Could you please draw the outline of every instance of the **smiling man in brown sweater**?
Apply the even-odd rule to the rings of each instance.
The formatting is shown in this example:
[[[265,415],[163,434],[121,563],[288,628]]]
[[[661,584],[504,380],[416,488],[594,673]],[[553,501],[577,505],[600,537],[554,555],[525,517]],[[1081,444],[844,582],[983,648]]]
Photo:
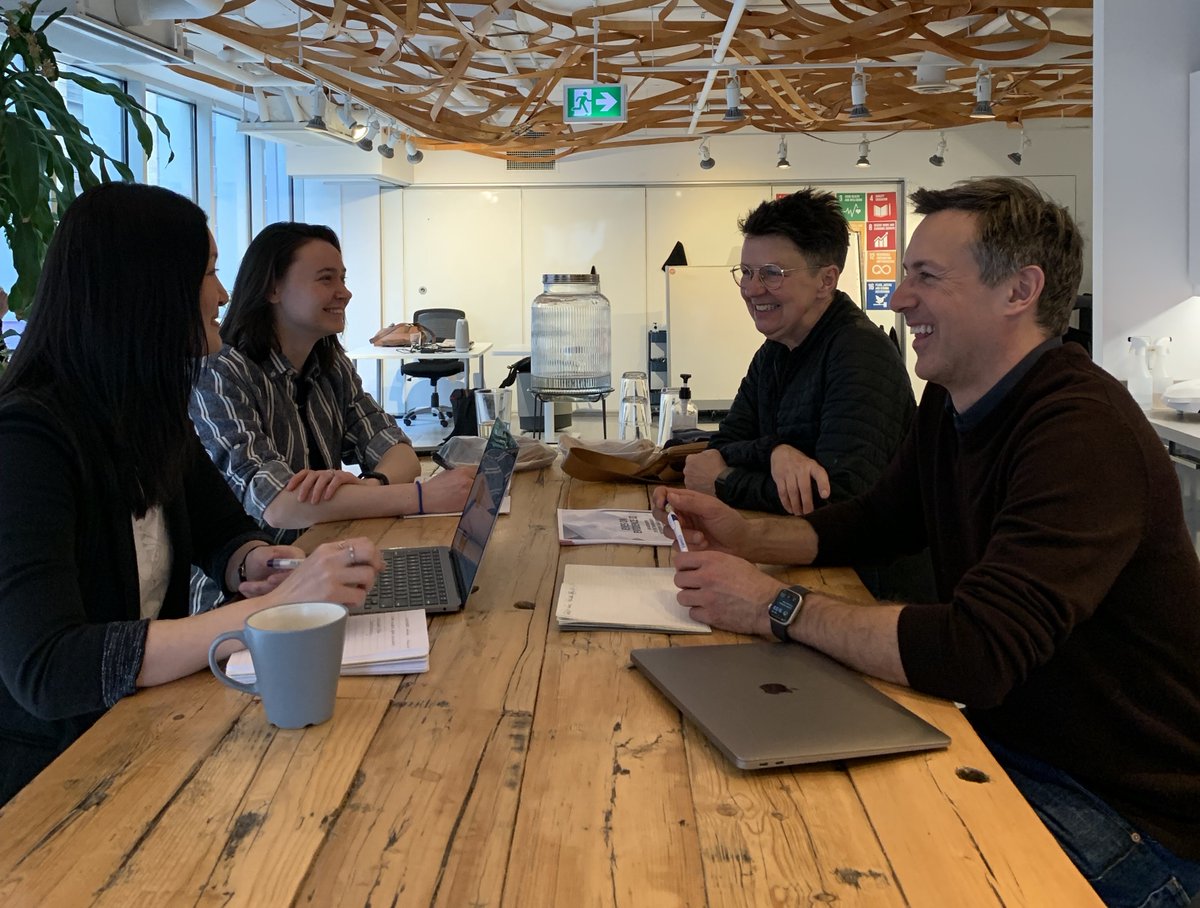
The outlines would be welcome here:
[[[929,382],[909,436],[873,490],[800,519],[745,519],[713,498],[681,490],[657,491],[657,507],[669,500],[684,520],[692,552],[675,554],[680,602],[713,626],[809,644],[862,671],[966,704],[968,717],[1011,777],[1107,905],[1185,905],[1200,892],[1200,569],[1183,520],[1178,482],[1161,443],[1128,393],[1077,346],[1060,341],[1081,276],[1082,238],[1066,211],[1015,179],[987,179],[912,195],[921,221],[905,254],[906,277],[891,301],[914,335],[917,374]],[[938,604],[861,606],[779,583],[741,558],[770,563],[835,563],[905,554],[930,545],[937,580]]]

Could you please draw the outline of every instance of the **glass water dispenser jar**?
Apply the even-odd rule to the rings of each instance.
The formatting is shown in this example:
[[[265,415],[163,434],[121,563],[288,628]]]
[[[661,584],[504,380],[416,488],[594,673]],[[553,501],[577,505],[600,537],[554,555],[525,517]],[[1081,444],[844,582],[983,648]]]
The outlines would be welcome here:
[[[599,276],[594,274],[546,274],[542,276],[543,292],[533,300],[531,316],[531,387],[534,392],[587,395],[611,391],[611,309],[609,301],[600,291]]]

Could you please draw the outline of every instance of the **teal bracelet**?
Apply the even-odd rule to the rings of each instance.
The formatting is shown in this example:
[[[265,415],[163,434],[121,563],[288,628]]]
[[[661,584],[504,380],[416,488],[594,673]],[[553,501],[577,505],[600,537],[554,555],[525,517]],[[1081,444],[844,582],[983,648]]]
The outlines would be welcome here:
[[[423,505],[423,496],[421,484],[420,480],[414,480],[414,484],[416,488],[418,503],[418,515],[422,515],[425,513]]]

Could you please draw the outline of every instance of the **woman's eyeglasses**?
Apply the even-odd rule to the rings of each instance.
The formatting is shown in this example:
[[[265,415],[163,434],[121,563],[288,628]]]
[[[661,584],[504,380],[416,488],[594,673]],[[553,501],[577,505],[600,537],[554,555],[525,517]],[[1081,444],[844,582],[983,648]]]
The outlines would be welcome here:
[[[771,292],[778,289],[787,275],[796,271],[805,270],[815,270],[815,266],[803,266],[786,269],[774,264],[766,264],[758,267],[754,267],[742,264],[731,268],[730,272],[736,284],[742,288],[747,287],[753,277],[757,276],[763,287]]]

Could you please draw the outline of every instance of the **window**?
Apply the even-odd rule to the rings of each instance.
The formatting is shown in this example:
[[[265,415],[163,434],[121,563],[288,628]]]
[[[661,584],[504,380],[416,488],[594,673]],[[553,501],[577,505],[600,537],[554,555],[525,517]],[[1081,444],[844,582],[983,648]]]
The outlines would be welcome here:
[[[214,112],[212,116],[213,157],[212,203],[210,222],[218,248],[223,282],[229,289],[241,258],[250,241],[250,168],[248,138],[237,132],[238,121],[233,116]]]
[[[156,141],[154,152],[147,164],[147,182],[170,189],[193,200],[197,201],[196,170],[196,138],[195,105],[151,91],[147,91],[145,105],[148,110],[162,118],[171,136],[169,150],[166,141]],[[174,154],[174,159],[168,162],[171,150]]]
[[[114,159],[128,164],[128,121],[122,112],[109,97],[89,91],[72,82],[61,79],[54,83],[62,95],[70,113],[90,130],[94,142]],[[73,67],[64,67],[68,70],[116,84],[123,92],[127,90],[126,83],[101,74]],[[98,162],[93,164],[93,172],[100,176]],[[110,175],[117,176],[110,171]]]

